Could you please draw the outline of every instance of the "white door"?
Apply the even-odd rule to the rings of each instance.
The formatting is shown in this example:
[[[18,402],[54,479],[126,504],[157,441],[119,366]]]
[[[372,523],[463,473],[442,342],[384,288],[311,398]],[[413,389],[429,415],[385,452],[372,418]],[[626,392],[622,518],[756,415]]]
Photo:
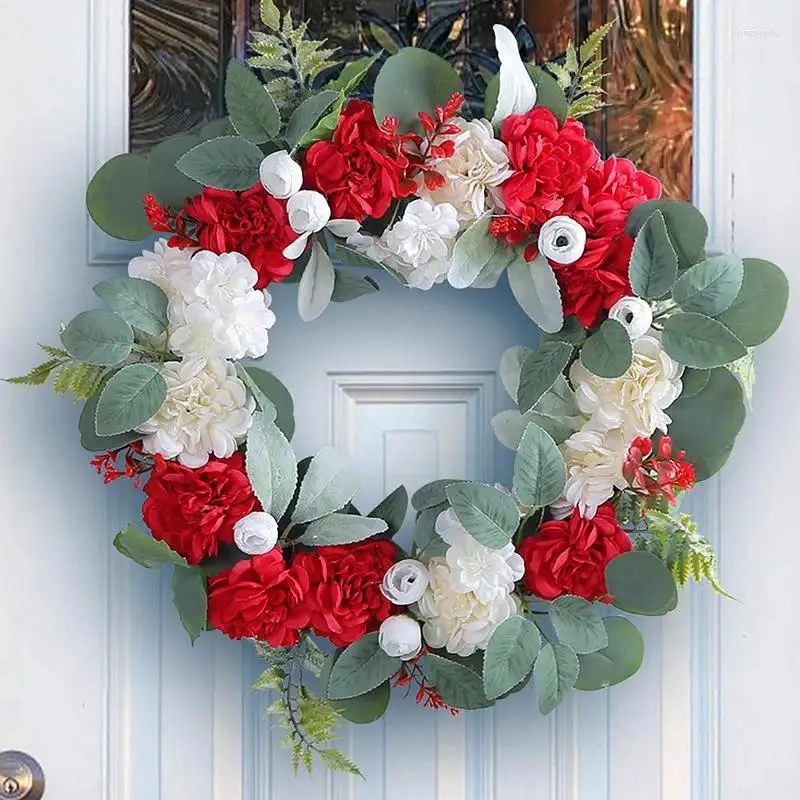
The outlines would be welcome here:
[[[266,699],[247,690],[260,667],[248,650],[211,633],[192,649],[179,627],[159,574],[133,567],[111,548],[112,533],[137,516],[141,498],[130,486],[104,486],[89,466],[74,431],[77,409],[45,392],[1,385],[0,510],[0,749],[26,750],[41,762],[47,775],[46,800],[280,800],[291,795],[330,800],[504,800],[522,795],[541,800],[746,800],[756,792],[775,800],[796,798],[800,767],[794,753],[800,708],[796,674],[800,651],[794,625],[795,572],[791,497],[795,487],[797,369],[789,370],[800,317],[793,305],[783,331],[761,352],[755,410],[721,481],[696,494],[695,512],[720,547],[724,583],[746,603],[721,605],[704,590],[685,595],[679,613],[645,626],[647,661],[637,678],[611,691],[573,698],[553,717],[542,719],[528,694],[493,711],[448,717],[397,699],[381,724],[346,732],[344,743],[368,775],[367,783],[339,776],[294,779],[262,712]],[[382,293],[333,308],[307,327],[295,316],[293,286],[275,291],[279,320],[265,365],[286,380],[298,402],[297,449],[302,456],[329,442],[353,456],[365,475],[360,503],[366,508],[402,481],[412,487],[444,473],[486,480],[506,478],[510,457],[492,442],[487,419],[507,403],[496,377],[498,356],[507,345],[531,342],[536,335],[505,290],[409,293],[384,281]],[[19,374],[35,357],[34,342],[53,340],[56,324],[89,304],[91,284],[119,272],[128,252],[87,226],[82,195],[96,165],[126,147],[127,10],[123,0],[47,0],[38,4],[0,0],[1,246],[0,374]],[[698,200],[711,219],[715,247],[729,249],[734,228],[739,252],[774,259],[795,276],[793,215],[800,168],[795,151],[798,13],[792,0],[697,0],[697,137],[695,146]]]

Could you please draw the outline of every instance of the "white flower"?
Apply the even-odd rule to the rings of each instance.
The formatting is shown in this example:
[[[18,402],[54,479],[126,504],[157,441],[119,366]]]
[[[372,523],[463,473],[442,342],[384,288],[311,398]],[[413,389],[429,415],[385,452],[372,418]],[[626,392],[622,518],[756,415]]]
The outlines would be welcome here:
[[[248,555],[260,555],[271,551],[277,543],[278,537],[278,523],[271,514],[264,512],[251,512],[236,522],[234,526],[234,541],[239,550]]]
[[[405,559],[396,563],[386,572],[381,587],[382,594],[395,605],[407,606],[417,602],[424,593],[429,581],[427,569],[423,563],[413,559]]]
[[[129,262],[128,273],[130,277],[147,280],[159,286],[171,300],[175,293],[171,277],[176,271],[186,267],[195,252],[192,248],[183,249],[168,246],[166,239],[160,238],[155,242],[153,251],[144,250],[141,256],[136,256]]]
[[[444,648],[450,653],[466,657],[474,653],[478,649],[485,649],[496,628],[507,619],[518,614],[520,606],[518,598],[510,592],[488,603],[482,603],[472,591],[465,592],[453,583],[453,573],[447,559],[435,556],[427,563],[431,582],[417,606],[418,615],[424,620],[423,636],[431,648]]]
[[[399,658],[405,661],[415,658],[420,652],[422,648],[422,637],[420,624],[408,615],[395,615],[387,618],[380,626],[378,636],[378,644],[386,654],[393,658]]]
[[[642,337],[649,331],[653,320],[653,312],[649,303],[644,299],[633,296],[628,296],[622,298],[613,305],[608,314],[609,318],[617,321],[625,327],[632,340]]]
[[[326,228],[337,236],[346,237],[357,232],[361,226],[356,220],[338,219],[331,219],[331,210],[326,198],[319,192],[312,190],[301,190],[292,196],[287,203],[287,212],[290,225],[295,232],[300,235],[282,251],[285,258],[296,259],[300,257],[306,248],[306,244],[311,235]]]
[[[555,216],[543,224],[539,232],[538,245],[539,251],[547,258],[564,265],[574,263],[584,254],[587,236],[585,229],[575,220],[567,216]]]
[[[143,435],[143,447],[146,452],[160,454],[169,459],[176,458],[185,466],[196,468],[206,464],[211,453],[220,458],[231,457],[250,428],[255,405],[253,399],[248,397],[244,384],[237,378],[234,364],[219,359],[194,358],[178,362],[167,362],[160,367],[167,386],[167,397],[160,410],[147,422],[136,429]]]
[[[297,193],[301,189],[303,181],[302,169],[298,163],[292,159],[287,151],[283,150],[268,154],[260,164],[260,180],[267,192],[277,199],[286,199]]]
[[[496,107],[491,122],[496,126],[511,114],[524,114],[535,106],[537,98],[536,88],[520,56],[517,40],[514,35],[506,26],[494,25],[495,43],[501,64],[499,72],[499,89]]]
[[[677,399],[682,390],[681,377],[685,368],[675,361],[664,351],[656,335],[646,335],[632,341],[633,355],[632,364],[621,377],[612,379],[599,378],[586,370],[579,361],[574,362],[570,371],[570,379],[575,388],[576,400],[581,411],[591,418],[592,427],[601,430],[621,428],[629,441],[638,436],[650,436],[658,429],[665,433],[671,420],[665,410]]]
[[[462,128],[460,133],[438,138],[435,143],[439,144],[446,140],[452,140],[456,151],[451,157],[434,160],[435,170],[446,179],[442,188],[431,191],[422,181],[416,194],[434,204],[449,203],[455,207],[459,221],[473,220],[481,216],[489,209],[499,205],[499,194],[495,189],[512,175],[507,149],[504,143],[494,137],[491,124],[483,119],[468,121],[456,117],[452,122]]]

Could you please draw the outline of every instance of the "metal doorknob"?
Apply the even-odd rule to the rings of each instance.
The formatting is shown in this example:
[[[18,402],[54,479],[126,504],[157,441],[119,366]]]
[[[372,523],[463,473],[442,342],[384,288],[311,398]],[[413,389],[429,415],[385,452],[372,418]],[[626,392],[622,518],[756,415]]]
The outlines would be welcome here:
[[[45,780],[43,771],[38,762],[26,753],[15,751],[0,752],[0,800],[40,800],[44,794]]]

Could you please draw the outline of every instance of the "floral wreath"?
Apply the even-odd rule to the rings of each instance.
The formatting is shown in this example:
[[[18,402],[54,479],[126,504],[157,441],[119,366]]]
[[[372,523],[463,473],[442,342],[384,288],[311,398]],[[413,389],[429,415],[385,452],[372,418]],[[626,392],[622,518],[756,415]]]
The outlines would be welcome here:
[[[41,385],[54,375],[54,390],[86,400],[79,422],[81,441],[107,483],[125,475],[144,488],[143,520],[150,533],[130,525],[115,537],[117,550],[145,567],[172,565],[175,606],[192,641],[207,627],[253,643],[269,666],[257,686],[278,692],[271,710],[283,720],[296,769],[318,756],[329,769],[359,770],[333,743],[341,718],[362,724],[379,719],[398,686],[435,710],[483,709],[533,683],[540,711],[550,713],[571,689],[595,691],[632,677],[643,661],[643,639],[628,615],[662,615],[672,610],[690,577],[719,588],[712,546],[676,507],[681,495],[722,468],[744,421],[753,379],[752,348],[768,339],[781,323],[789,295],[782,270],[767,261],[704,253],[708,228],[700,212],[686,202],[660,198],[660,183],[624,158],[602,159],[578,119],[602,105],[600,46],[608,26],[545,67],[523,65],[513,33],[495,25],[500,72],[487,86],[484,117],[466,119],[459,76],[446,60],[418,48],[337,65],[328,49],[266,0],[249,64],[230,63],[225,88],[229,118],[159,144],[147,155],[120,154],[101,167],[87,189],[87,209],[100,228],[117,238],[140,241],[153,232],[169,235],[130,262],[128,277],[104,280],[93,289],[108,308],[82,312],[60,330],[61,347],[44,346],[49,360],[13,382]],[[276,376],[240,360],[267,355],[271,282],[298,282],[298,313],[306,322],[319,316],[331,301],[346,301],[379,290],[367,273],[378,268],[422,291],[445,280],[454,288],[492,289],[505,272],[518,304],[542,332],[538,347],[513,346],[501,357],[501,379],[516,406],[491,422],[498,440],[516,452],[512,488],[444,478],[415,490],[413,543],[405,548],[393,541],[407,515],[408,493],[401,486],[365,516],[352,505],[360,478],[330,447],[298,462],[290,442],[294,428],[292,397]],[[373,103],[348,97],[377,66]]]

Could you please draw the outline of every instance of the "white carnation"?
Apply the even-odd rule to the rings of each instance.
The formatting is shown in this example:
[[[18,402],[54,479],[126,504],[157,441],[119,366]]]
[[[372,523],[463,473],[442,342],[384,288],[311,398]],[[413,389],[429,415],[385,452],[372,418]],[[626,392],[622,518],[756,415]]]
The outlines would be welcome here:
[[[157,285],[164,291],[168,298],[172,298],[176,291],[172,282],[172,277],[176,271],[186,267],[195,252],[192,248],[183,249],[169,246],[166,239],[160,237],[155,243],[152,251],[144,250],[140,256],[136,256],[129,262],[128,273],[130,277],[147,280]]]
[[[146,452],[160,454],[169,459],[176,458],[185,466],[196,468],[205,465],[211,453],[220,458],[231,457],[250,428],[255,405],[253,399],[249,398],[244,384],[237,378],[234,364],[220,359],[193,358],[179,362],[167,362],[160,368],[167,385],[167,397],[160,410],[147,422],[136,429],[143,435],[143,447]]]

